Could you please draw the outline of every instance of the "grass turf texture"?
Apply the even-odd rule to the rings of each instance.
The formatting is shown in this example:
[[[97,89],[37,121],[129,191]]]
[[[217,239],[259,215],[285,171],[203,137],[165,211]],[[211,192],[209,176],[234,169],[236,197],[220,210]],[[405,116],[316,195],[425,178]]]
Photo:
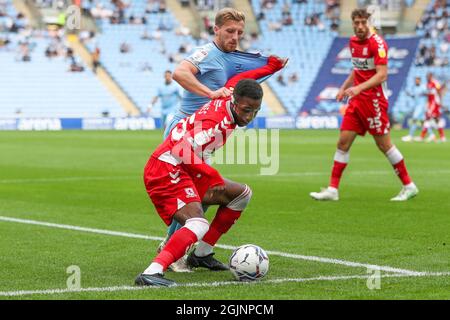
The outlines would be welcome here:
[[[237,246],[247,243],[254,243],[267,250],[339,259],[419,271],[450,272],[450,208],[448,185],[450,174],[450,144],[402,143],[399,138],[406,132],[393,132],[393,139],[405,157],[407,166],[420,191],[418,198],[404,203],[393,203],[388,200],[398,193],[401,186],[389,163],[376,148],[371,137],[358,138],[351,152],[351,159],[342,181],[339,202],[317,202],[310,199],[309,193],[327,185],[338,131],[280,131],[280,162],[279,175],[260,177],[258,165],[216,165],[224,176],[251,185],[254,196],[246,212],[220,243]],[[142,172],[149,155],[161,140],[162,132],[95,132],[65,131],[61,132],[0,132],[0,216],[119,231],[162,237],[167,231],[148,198],[142,182]],[[0,291],[65,289],[68,276],[65,269],[72,264],[81,267],[81,288],[96,287],[132,286],[136,275],[144,270],[153,257],[159,242],[110,236],[0,221]],[[0,298],[7,299],[450,299],[450,277],[419,277],[381,278],[381,290],[368,290],[365,279],[272,283],[266,281],[282,278],[311,278],[323,276],[367,275],[367,269],[274,256],[270,256],[270,270],[268,276],[258,284],[192,288],[152,289],[133,291],[60,293],[51,295],[41,294]],[[189,274],[167,273],[167,277],[181,283],[208,283],[233,280],[231,274],[199,270]],[[216,249],[218,258],[226,262],[231,250]],[[210,220],[215,210],[210,209],[206,215]]]

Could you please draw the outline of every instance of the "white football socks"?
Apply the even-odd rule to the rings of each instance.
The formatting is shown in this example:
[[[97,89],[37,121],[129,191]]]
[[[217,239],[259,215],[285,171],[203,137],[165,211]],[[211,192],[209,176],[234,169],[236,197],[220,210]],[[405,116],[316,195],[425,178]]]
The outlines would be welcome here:
[[[203,241],[199,241],[194,253],[197,257],[204,257],[212,253],[213,251],[213,246],[212,246],[207,243]]]
[[[152,262],[148,268],[142,273],[145,274],[150,275],[159,274],[163,274],[163,267],[162,265],[158,263]]]

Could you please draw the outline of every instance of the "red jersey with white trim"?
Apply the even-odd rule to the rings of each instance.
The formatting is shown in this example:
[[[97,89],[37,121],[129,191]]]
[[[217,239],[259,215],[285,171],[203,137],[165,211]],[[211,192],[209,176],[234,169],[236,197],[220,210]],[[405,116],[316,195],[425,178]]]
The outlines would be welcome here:
[[[438,105],[440,105],[441,104],[440,93],[441,86],[439,82],[437,80],[433,79],[427,83],[428,95],[428,101],[429,105],[433,104],[434,103]]]
[[[231,110],[232,106],[232,96],[225,98],[215,99],[205,105],[190,116],[181,120],[172,130],[166,139],[155,151],[152,155],[152,157],[171,164],[175,166],[180,165],[192,176],[199,174],[203,174],[212,178],[212,187],[215,183],[220,184],[223,180],[214,168],[205,163],[210,154],[224,145],[226,141],[237,125]],[[231,78],[225,86],[232,90],[240,80],[249,78],[255,80],[272,74],[279,70],[283,67],[280,61],[273,57],[269,57],[267,65],[263,67],[241,73]]]
[[[384,39],[375,33],[373,33],[366,39],[361,41],[358,37],[354,36],[350,38],[349,46],[351,53],[354,70],[354,87],[372,78],[376,73],[376,65],[388,65],[388,47]],[[364,91],[360,93],[362,98],[381,98],[388,99],[387,90],[387,83],[383,82],[382,84]]]
[[[441,100],[440,93],[441,87],[440,83],[436,80],[435,79],[431,79],[427,84],[428,96],[428,100],[427,117],[430,118],[440,117],[441,113]]]

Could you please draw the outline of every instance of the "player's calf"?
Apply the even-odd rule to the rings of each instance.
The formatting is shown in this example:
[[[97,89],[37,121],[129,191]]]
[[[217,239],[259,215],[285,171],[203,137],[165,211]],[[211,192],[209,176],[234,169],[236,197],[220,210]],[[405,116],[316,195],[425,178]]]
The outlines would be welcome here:
[[[173,234],[173,235],[161,251],[146,270],[136,279],[136,284],[141,285],[169,286],[174,284],[169,280],[164,282],[163,274],[171,264],[181,258],[193,244],[202,239],[209,229],[209,222],[203,217],[203,213],[200,206],[200,202],[188,203],[173,216],[184,226]]]
[[[227,266],[213,258],[213,248],[223,234],[227,233],[232,226],[240,217],[242,212],[247,206],[252,196],[252,190],[246,185],[241,185],[230,181],[226,181],[225,191],[212,196],[206,195],[207,200],[204,201],[209,204],[213,204],[213,202],[220,205],[208,231],[199,243],[194,252],[190,254],[187,260],[187,264],[191,267],[204,267],[213,270],[228,270]]]

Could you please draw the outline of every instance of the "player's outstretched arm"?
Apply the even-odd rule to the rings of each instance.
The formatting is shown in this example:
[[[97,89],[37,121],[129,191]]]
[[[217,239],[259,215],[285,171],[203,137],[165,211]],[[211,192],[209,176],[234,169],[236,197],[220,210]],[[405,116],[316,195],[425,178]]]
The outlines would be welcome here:
[[[227,81],[225,87],[230,88],[234,88],[240,80],[245,79],[253,79],[255,80],[271,75],[280,70],[287,64],[288,60],[286,57],[285,59],[275,56],[270,56],[265,66],[255,69],[240,73],[234,76]]]

